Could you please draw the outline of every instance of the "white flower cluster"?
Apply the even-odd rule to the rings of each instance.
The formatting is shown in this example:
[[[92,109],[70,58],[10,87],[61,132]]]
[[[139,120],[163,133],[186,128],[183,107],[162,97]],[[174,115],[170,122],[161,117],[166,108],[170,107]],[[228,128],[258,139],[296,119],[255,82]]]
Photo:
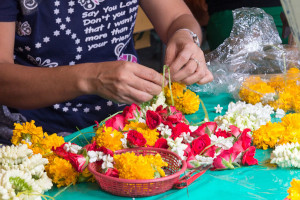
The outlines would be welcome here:
[[[217,136],[213,134],[210,136],[211,142],[211,143],[217,146],[222,148],[222,149],[226,150],[230,149],[233,145],[234,139],[234,137],[231,137],[225,138],[221,136],[217,137]]]
[[[172,134],[172,130],[168,125],[164,125],[162,122],[157,128],[158,131],[160,131],[161,135],[163,138],[167,138],[171,136]]]
[[[44,170],[48,160],[44,158],[39,154],[32,155],[32,150],[28,149],[26,144],[22,145],[16,146],[5,146],[0,149],[0,155],[1,159],[0,168],[0,199],[9,199],[18,200],[20,199],[37,200],[41,199],[42,192],[49,190],[53,185],[51,179],[49,178]]]
[[[250,104],[245,104],[247,103],[239,101],[236,103],[231,102],[228,106],[228,110],[224,116],[220,116],[216,117],[214,121],[217,122],[219,128],[223,130],[230,131],[229,126],[232,125],[236,126],[242,130],[246,128],[250,128],[252,131],[257,130],[260,126],[264,125],[271,120],[271,114],[275,113],[274,112],[274,109],[270,106],[269,105],[263,106],[262,103],[258,103],[254,105]]]
[[[184,150],[189,146],[187,145],[182,143],[183,139],[182,137],[178,137],[174,140],[171,138],[167,138],[167,143],[170,148],[171,151],[175,153],[181,157],[181,159],[186,160],[185,156],[184,155]]]
[[[198,162],[199,166],[203,166],[204,167],[212,165],[214,158],[205,156],[197,155],[195,157]]]
[[[91,163],[99,161],[103,161],[102,166],[101,166],[104,170],[109,168],[113,168],[113,164],[114,158],[109,155],[107,155],[100,151],[88,151],[89,161]]]
[[[31,149],[28,149],[26,144],[22,144],[24,145],[14,146],[4,146],[0,148],[0,164],[3,165],[7,164],[10,165],[16,165],[22,163],[27,157],[32,155],[33,153]]]
[[[82,147],[78,145],[74,144],[73,144],[70,142],[67,143],[63,146],[65,147],[63,147],[66,152],[70,152],[75,154],[79,153],[77,152],[82,149]]]
[[[289,144],[284,144],[276,146],[271,155],[271,163],[276,164],[280,167],[284,168],[287,167],[291,167],[300,168],[300,147],[299,143],[287,143]]]
[[[285,111],[279,108],[277,108],[275,116],[276,118],[280,118],[280,119],[284,117],[286,115]]]

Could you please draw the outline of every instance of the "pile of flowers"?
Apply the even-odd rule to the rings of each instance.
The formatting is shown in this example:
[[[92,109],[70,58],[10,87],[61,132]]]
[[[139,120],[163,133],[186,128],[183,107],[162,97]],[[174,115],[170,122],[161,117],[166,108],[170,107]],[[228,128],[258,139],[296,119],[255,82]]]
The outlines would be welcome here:
[[[196,168],[202,166],[209,166],[215,169],[232,169],[240,165],[250,165],[257,164],[257,160],[254,158],[255,152],[255,147],[251,146],[251,129],[245,129],[241,130],[235,126],[230,126],[228,131],[219,129],[216,122],[207,122],[199,126],[190,126],[182,113],[173,106],[157,105],[158,100],[151,106],[144,106],[140,107],[136,104],[126,107],[122,113],[114,116],[101,125],[97,125],[95,128],[96,135],[93,139],[99,147],[103,147],[114,151],[126,148],[141,147],[154,147],[167,149],[179,155],[183,160],[187,160],[188,164],[188,168]]]
[[[269,122],[265,125],[263,125],[257,130],[253,132],[253,144],[258,148],[266,149],[269,148],[273,148],[277,145],[289,143],[300,143],[300,113],[290,113],[281,119],[282,121],[277,123],[273,123]]]
[[[65,146],[67,149],[69,143],[65,143],[64,138],[55,134],[49,135],[43,131],[42,127],[37,127],[32,119],[32,122],[27,122],[20,124],[15,122],[15,127],[13,131],[12,143],[15,145],[23,145],[27,146],[34,155],[33,156],[39,155],[48,161],[45,165],[45,170],[47,174],[58,187],[65,186],[78,182],[89,181],[94,181],[92,174],[88,171],[87,167],[85,170],[78,169],[78,162],[82,157],[82,155],[77,155],[78,151],[81,147],[77,146],[77,151],[74,150],[76,147],[72,147],[72,150],[68,149],[73,152],[67,152],[66,155],[62,155],[59,150]]]
[[[240,98],[248,103],[255,104],[261,101],[264,105],[268,104],[276,109],[279,108],[284,110],[285,112],[290,111],[300,112],[300,69],[293,67],[288,70],[286,74],[280,75],[272,75],[269,80],[265,80],[258,76],[251,76],[246,79],[242,85],[241,89],[239,93]]]
[[[296,200],[300,199],[300,180],[294,179],[293,179],[290,184],[291,184],[291,186],[288,190],[287,192],[289,193],[289,194],[285,200]]]
[[[164,89],[164,91],[166,98],[166,102],[168,105],[172,105],[172,101],[171,94],[171,92],[174,98],[174,105],[176,109],[180,111],[184,114],[192,114],[198,111],[200,103],[200,99],[198,95],[187,88],[186,85],[179,83],[173,82],[171,86],[171,90],[167,85]]]
[[[48,159],[42,158],[41,154],[34,154],[33,156],[33,151],[26,146],[28,145],[23,144],[16,146],[3,146],[0,150],[0,199],[22,199],[35,200],[42,199],[44,192],[52,188],[52,181],[47,175],[45,171],[45,166],[48,162]]]
[[[237,103],[231,102],[228,106],[228,110],[225,115],[216,117],[214,121],[217,122],[218,126],[223,130],[227,130],[228,132],[230,125],[234,125],[241,129],[249,128],[253,131],[258,129],[260,126],[264,125],[268,122],[271,121],[271,116],[274,112],[272,107],[268,105],[264,106],[263,107],[262,103],[258,103],[254,105],[245,103],[245,102],[238,101]]]

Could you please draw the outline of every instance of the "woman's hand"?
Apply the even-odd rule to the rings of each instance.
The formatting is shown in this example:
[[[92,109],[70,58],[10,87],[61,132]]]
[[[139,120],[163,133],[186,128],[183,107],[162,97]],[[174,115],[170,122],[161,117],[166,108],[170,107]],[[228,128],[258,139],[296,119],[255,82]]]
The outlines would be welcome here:
[[[123,61],[115,61],[111,62],[105,62],[100,64],[94,63],[92,68],[95,75],[92,79],[88,78],[81,87],[86,91],[85,93],[89,94],[93,93],[103,97],[103,98],[110,99],[116,102],[130,104],[134,103],[139,104],[148,101],[152,99],[154,95],[158,95],[162,90],[163,76],[159,73],[152,69],[141,65],[136,63],[129,62]]]
[[[207,68],[203,52],[194,42],[189,32],[185,30],[180,30],[175,32],[168,42],[167,45],[166,51],[165,64],[170,67],[171,77],[172,81],[180,82],[189,85],[194,83],[203,84],[207,83],[213,80],[212,74]]]

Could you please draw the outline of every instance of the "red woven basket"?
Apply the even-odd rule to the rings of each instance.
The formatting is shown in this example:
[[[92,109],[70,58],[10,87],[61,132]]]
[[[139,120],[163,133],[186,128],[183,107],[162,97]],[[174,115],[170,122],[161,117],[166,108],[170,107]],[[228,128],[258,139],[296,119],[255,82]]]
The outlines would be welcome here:
[[[168,163],[168,166],[165,170],[167,176],[161,178],[153,179],[142,180],[130,179],[124,179],[107,176],[97,171],[102,166],[99,166],[94,163],[90,163],[88,167],[90,171],[94,176],[99,185],[103,190],[108,192],[114,195],[120,196],[135,197],[140,197],[151,196],[159,194],[167,191],[171,189],[175,183],[179,180],[180,175],[186,170],[186,162],[181,160],[181,158],[176,154],[168,150],[159,148],[132,148],[130,149],[126,149],[120,150],[115,152],[115,154],[119,154],[127,152],[133,152],[137,155],[155,155],[159,153],[164,161]]]

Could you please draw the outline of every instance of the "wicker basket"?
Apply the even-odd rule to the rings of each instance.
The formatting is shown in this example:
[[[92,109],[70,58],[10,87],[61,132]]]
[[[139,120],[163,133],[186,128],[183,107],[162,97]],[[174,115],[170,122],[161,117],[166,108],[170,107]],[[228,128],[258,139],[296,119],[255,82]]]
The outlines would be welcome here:
[[[91,173],[93,174],[99,185],[103,190],[108,192],[114,195],[120,196],[135,197],[140,197],[151,196],[159,194],[167,191],[171,189],[175,183],[179,180],[180,175],[186,170],[186,162],[181,160],[179,156],[171,151],[159,148],[133,148],[129,149],[125,149],[121,150],[115,152],[115,154],[119,154],[127,152],[133,152],[137,155],[154,155],[159,153],[164,161],[168,163],[168,166],[165,171],[168,176],[160,178],[154,179],[144,180],[140,180],[124,179],[107,176],[103,174],[98,172],[98,166],[94,163],[90,163],[88,167]]]

